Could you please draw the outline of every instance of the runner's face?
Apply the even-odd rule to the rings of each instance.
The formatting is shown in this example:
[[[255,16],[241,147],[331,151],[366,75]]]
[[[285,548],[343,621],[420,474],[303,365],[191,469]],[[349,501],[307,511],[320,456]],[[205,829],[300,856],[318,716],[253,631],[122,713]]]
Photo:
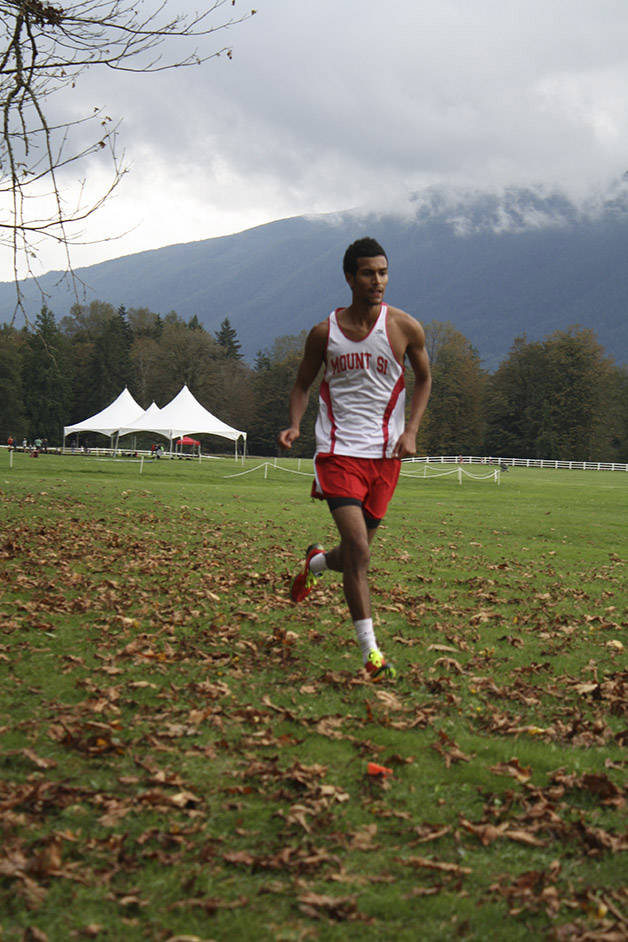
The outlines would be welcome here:
[[[365,257],[357,259],[357,269],[355,274],[347,274],[346,279],[353,292],[354,300],[363,301],[373,305],[382,303],[388,279],[388,263],[385,256],[375,256],[373,257]]]

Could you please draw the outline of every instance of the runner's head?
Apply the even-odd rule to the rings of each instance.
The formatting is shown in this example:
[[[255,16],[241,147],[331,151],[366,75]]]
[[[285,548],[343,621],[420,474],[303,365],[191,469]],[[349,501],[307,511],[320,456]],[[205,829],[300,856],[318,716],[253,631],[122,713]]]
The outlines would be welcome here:
[[[379,243],[374,239],[369,237],[364,237],[352,243],[346,250],[343,261],[343,270],[345,275],[355,275],[358,267],[358,259],[363,258],[371,258],[381,256],[387,258],[386,253]]]

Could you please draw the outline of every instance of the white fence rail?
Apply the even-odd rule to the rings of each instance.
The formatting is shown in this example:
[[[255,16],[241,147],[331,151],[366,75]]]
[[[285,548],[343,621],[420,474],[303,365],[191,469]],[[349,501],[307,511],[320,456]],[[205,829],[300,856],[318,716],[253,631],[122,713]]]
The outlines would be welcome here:
[[[489,467],[516,467],[546,469],[609,471],[628,472],[628,463],[610,462],[539,459],[491,456],[452,455],[448,456],[424,456],[404,459],[404,463],[415,463],[431,465],[445,464],[462,465],[485,465]],[[152,457],[149,449],[91,447],[86,449],[66,447],[49,447],[48,452],[52,454],[88,454],[95,456],[133,455],[139,457]],[[228,455],[215,456],[203,453],[202,458],[228,457]],[[183,453],[183,458],[200,457],[187,453]],[[170,458],[170,452],[163,452],[161,457]],[[260,460],[260,456],[248,455],[252,460]],[[0,445],[0,450],[8,450],[7,445]],[[15,450],[22,453],[23,449],[20,445]],[[244,460],[243,455],[238,455],[237,460]],[[179,453],[173,453],[173,457],[179,457]],[[276,456],[273,460],[275,467],[277,463]]]
[[[577,461],[504,457],[460,455],[456,456],[435,456],[417,457],[403,460],[409,462],[427,464],[477,464],[498,466],[549,469],[609,471],[619,471],[628,472],[628,463],[613,462]]]

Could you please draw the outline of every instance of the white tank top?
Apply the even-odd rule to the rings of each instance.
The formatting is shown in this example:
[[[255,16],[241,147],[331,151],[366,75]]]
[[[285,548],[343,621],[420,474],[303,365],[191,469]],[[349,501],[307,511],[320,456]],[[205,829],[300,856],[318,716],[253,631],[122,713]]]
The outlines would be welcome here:
[[[325,358],[325,371],[319,392],[319,410],[315,428],[317,454],[332,454],[370,458],[390,457],[393,449],[404,428],[405,387],[403,364],[397,360],[391,346],[387,329],[388,306],[383,304],[379,315],[369,334],[360,341],[353,341],[345,335],[338,323],[337,314],[340,309],[333,311],[328,317],[328,337]]]

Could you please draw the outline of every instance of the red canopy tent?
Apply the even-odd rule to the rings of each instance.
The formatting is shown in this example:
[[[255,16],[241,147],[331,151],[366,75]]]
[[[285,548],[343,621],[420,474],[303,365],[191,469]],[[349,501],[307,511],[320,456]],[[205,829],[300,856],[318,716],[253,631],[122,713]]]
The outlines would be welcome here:
[[[197,453],[200,457],[201,449],[201,442],[189,436],[185,435],[175,441],[175,452],[177,452],[181,455],[187,453],[188,455]]]
[[[184,436],[176,441],[176,445],[181,446],[183,445],[198,446],[200,445],[200,441],[194,439],[188,436]]]

